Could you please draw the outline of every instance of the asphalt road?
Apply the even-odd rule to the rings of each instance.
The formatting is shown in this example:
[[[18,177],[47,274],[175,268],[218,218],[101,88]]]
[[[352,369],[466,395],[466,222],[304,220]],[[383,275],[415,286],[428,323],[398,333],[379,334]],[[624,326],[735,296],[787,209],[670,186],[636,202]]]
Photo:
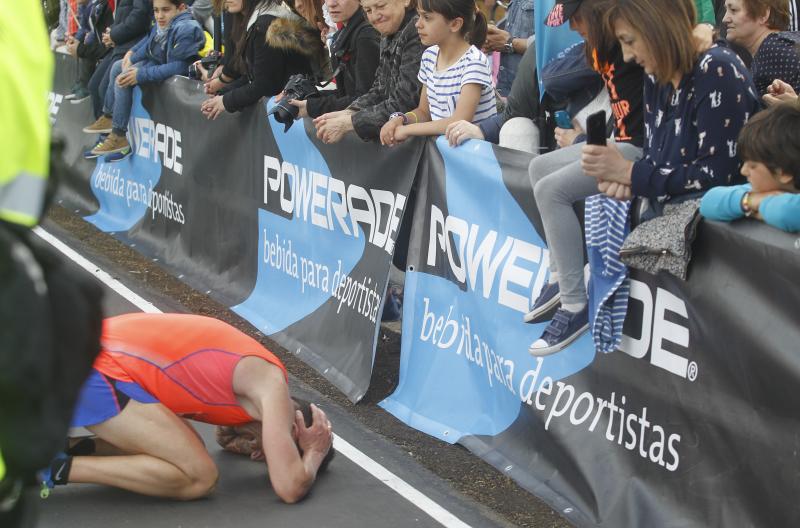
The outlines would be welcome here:
[[[408,453],[353,419],[348,411],[292,376],[290,383],[291,393],[317,402],[331,418],[336,436],[337,455],[326,473],[320,476],[311,494],[298,505],[286,505],[279,500],[270,487],[263,464],[221,450],[214,441],[214,428],[205,424],[196,424],[220,470],[220,480],[214,495],[204,500],[187,502],[156,499],[102,486],[73,484],[55,488],[49,498],[40,502],[40,526],[44,528],[141,527],[262,527],[267,526],[330,527],[377,526],[402,527],[499,527],[512,525],[483,506],[457,492],[445,481],[417,463]],[[70,261],[77,273],[98,275],[109,274],[105,282],[95,278],[105,291],[104,311],[108,316],[148,309],[175,312],[188,312],[180,301],[135,281],[127,281],[132,293],[125,293],[123,288],[112,289],[113,284],[122,284],[111,277],[126,275],[110,261],[98,262],[99,255],[89,254],[89,271]],[[86,253],[80,242],[54,224],[46,225],[47,231],[79,253]],[[152,303],[152,309],[138,299]]]

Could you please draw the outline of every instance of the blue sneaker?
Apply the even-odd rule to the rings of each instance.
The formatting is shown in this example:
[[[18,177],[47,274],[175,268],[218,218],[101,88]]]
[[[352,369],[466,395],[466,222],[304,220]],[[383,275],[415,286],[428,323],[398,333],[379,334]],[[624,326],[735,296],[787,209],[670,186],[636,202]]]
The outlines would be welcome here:
[[[102,134],[98,136],[98,139],[95,145],[88,149],[83,151],[83,157],[88,160],[95,159],[101,155],[93,151],[103,144],[108,134]]]
[[[107,163],[113,163],[121,161],[130,156],[132,151],[129,145],[122,150],[108,154],[104,156],[103,161]]]
[[[531,307],[530,311],[524,316],[523,320],[527,323],[538,323],[551,320],[556,310],[560,304],[560,292],[558,282],[545,284],[536,300]]]
[[[532,343],[529,349],[530,354],[537,357],[549,355],[557,352],[565,348],[587,331],[589,326],[588,319],[588,305],[579,312],[573,313],[561,308],[557,310],[553,318],[544,331],[542,335],[539,339]]]
[[[71,457],[63,452],[59,452],[51,462],[48,467],[37,472],[36,477],[40,485],[40,497],[44,499],[48,498],[51,490],[58,484],[66,484],[66,480],[71,466]]]

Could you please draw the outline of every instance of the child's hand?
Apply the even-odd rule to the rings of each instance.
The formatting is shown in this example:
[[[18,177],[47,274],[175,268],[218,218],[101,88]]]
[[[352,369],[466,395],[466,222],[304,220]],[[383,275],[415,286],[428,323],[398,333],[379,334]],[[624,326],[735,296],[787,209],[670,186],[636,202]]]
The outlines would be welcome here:
[[[396,129],[403,125],[403,119],[400,117],[394,117],[385,123],[381,129],[380,134],[380,140],[382,145],[387,146],[393,146],[395,143],[396,133]]]
[[[102,42],[106,47],[110,48],[115,46],[115,44],[111,38],[110,33],[110,28],[107,28],[105,32],[103,33],[102,38]]]
[[[133,52],[129,51],[123,56],[121,67],[122,65],[122,71],[124,71],[128,70],[131,66],[131,61],[132,53]]]
[[[410,137],[408,130],[409,129],[408,125],[401,125],[395,129],[394,134],[394,143],[397,144],[401,143]]]
[[[117,85],[121,87],[134,87],[137,83],[137,78],[138,68],[129,68],[117,77]]]
[[[565,129],[556,127],[554,132],[555,136],[555,140],[559,147],[563,148],[574,144],[575,138],[579,135],[580,131],[574,128],[572,129]]]
[[[217,95],[208,99],[202,103],[201,108],[202,113],[208,118],[206,119],[214,120],[225,111],[225,109],[222,96]]]

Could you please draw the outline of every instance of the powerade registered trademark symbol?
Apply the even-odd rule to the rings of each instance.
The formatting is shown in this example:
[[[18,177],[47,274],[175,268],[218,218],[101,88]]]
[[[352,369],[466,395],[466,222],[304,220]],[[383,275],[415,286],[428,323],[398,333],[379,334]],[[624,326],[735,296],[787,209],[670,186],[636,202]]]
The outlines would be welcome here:
[[[687,379],[693,382],[697,379],[698,371],[698,366],[696,362],[692,361],[687,365]]]

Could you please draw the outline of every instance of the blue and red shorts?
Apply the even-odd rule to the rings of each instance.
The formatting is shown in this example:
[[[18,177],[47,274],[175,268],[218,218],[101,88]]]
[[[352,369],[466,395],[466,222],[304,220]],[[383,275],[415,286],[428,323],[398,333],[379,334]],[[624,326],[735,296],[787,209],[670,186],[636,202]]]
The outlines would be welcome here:
[[[125,407],[131,399],[141,403],[159,403],[159,401],[135,382],[122,382],[109,377],[92,368],[91,373],[83,385],[73,414],[71,427],[84,427],[99,424],[119,414]]]

